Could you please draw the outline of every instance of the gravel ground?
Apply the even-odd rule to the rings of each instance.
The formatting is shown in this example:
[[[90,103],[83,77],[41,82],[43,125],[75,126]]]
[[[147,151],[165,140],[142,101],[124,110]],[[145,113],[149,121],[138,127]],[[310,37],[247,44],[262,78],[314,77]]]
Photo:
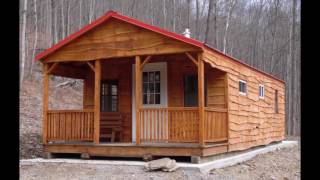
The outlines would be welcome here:
[[[54,163],[40,163],[29,165],[20,165],[20,179],[53,179],[58,180],[66,179],[70,180],[75,179],[87,180],[96,179],[140,179],[196,179],[235,179],[239,180],[250,179],[279,179],[283,180],[290,179],[300,179],[300,145],[293,148],[286,148],[265,154],[259,155],[248,161],[232,166],[224,168],[212,170],[209,174],[202,174],[198,172],[181,170],[181,169],[174,172],[163,172],[159,171],[155,172],[145,172],[142,167],[132,166],[106,165],[78,164]]]

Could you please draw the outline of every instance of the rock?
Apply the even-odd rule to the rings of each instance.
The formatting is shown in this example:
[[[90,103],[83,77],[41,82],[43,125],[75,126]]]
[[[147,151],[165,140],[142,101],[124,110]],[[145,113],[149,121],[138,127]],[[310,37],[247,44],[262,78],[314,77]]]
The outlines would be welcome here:
[[[149,161],[153,160],[153,156],[149,154],[145,154],[147,155],[143,155],[143,157],[142,157],[144,161]]]
[[[145,166],[146,171],[163,170],[161,171],[170,172],[175,171],[178,167],[176,165],[176,161],[174,160],[169,159],[171,158],[163,158],[161,159],[155,160],[148,162]]]

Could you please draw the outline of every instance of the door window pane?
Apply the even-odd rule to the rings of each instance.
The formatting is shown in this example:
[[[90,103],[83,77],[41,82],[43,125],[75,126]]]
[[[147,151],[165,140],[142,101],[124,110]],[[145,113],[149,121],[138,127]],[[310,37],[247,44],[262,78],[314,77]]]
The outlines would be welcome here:
[[[148,82],[148,72],[143,72],[143,82]]]
[[[143,89],[142,87],[143,93],[143,101],[142,99],[143,104],[160,104],[160,71],[152,71],[148,72],[143,72]]]

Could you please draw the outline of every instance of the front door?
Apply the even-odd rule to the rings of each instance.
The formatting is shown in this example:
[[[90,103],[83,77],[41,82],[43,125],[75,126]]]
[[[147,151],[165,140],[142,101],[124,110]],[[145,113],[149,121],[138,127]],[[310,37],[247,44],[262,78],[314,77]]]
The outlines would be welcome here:
[[[150,107],[154,108],[163,107],[167,107],[167,63],[165,62],[161,62],[157,63],[149,63],[145,65],[142,71],[142,85],[141,100],[142,104],[142,108]],[[136,140],[136,130],[135,107],[135,69],[133,64],[133,69],[132,80],[133,84],[132,91],[132,140],[134,143]]]

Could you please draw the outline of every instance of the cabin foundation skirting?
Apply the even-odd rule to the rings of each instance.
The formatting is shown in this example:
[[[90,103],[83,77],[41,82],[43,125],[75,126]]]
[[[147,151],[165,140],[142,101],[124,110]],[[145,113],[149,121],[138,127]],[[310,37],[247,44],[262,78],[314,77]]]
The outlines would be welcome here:
[[[150,146],[130,144],[131,145],[79,145],[57,144],[52,144],[50,145],[48,144],[44,146],[45,153],[68,153],[83,154],[87,154],[90,156],[95,156],[118,157],[144,157],[145,155],[160,156],[195,156],[200,157],[213,155],[222,153],[227,152],[227,144],[223,144],[219,145],[204,147],[185,147],[181,146],[179,147],[169,146],[165,147],[161,146]]]

